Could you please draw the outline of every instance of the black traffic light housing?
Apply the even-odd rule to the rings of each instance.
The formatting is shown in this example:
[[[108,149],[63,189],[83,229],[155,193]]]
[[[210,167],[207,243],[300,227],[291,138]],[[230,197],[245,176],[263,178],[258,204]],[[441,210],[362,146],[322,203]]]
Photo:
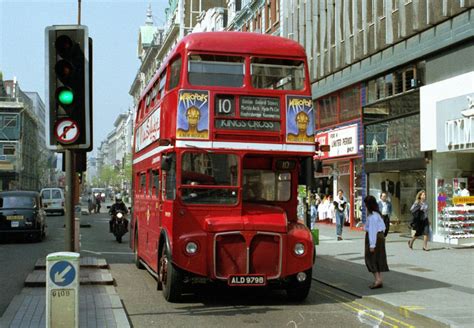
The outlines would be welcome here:
[[[55,25],[46,28],[46,55],[47,63],[46,67],[48,111],[47,120],[48,132],[46,136],[48,148],[58,151],[69,149],[90,150],[92,146],[92,106],[91,84],[92,80],[91,61],[92,43],[89,39],[87,27],[82,25]]]

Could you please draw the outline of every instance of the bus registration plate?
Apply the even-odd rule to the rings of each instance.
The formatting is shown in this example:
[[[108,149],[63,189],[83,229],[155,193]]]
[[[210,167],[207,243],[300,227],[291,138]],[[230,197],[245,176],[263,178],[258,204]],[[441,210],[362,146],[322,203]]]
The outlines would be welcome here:
[[[231,286],[265,286],[266,284],[266,276],[262,275],[230,275],[228,279],[228,285]]]

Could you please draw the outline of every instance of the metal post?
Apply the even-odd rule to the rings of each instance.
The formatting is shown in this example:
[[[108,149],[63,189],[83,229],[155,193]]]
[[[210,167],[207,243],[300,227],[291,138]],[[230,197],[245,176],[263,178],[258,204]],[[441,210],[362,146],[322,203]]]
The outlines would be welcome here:
[[[307,185],[306,189],[306,193],[305,208],[306,209],[305,214],[306,214],[305,218],[306,224],[309,229],[311,229],[311,213],[310,215],[311,207],[311,203],[310,205],[311,200],[310,196],[311,192],[310,188]]]
[[[66,150],[64,154],[65,158],[66,183],[65,187],[66,191],[65,208],[66,206],[65,217],[65,251],[74,252],[74,186],[75,181],[74,176],[74,154],[72,150]]]
[[[81,0],[78,0],[78,25],[81,25]]]

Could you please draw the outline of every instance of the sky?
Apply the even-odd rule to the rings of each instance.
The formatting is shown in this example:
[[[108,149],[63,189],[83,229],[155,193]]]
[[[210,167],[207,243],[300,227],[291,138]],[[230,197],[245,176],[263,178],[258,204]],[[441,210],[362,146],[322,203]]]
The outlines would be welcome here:
[[[164,11],[168,4],[168,0],[82,0],[81,24],[88,26],[89,36],[93,38],[94,52],[93,92],[94,151],[114,128],[113,124],[118,115],[127,111],[133,104],[129,91],[140,65],[137,53],[139,27],[145,24],[147,7],[151,4],[155,26],[164,26]],[[37,91],[45,103],[45,27],[52,25],[77,24],[77,0],[0,0],[0,69],[3,73],[3,80],[12,80],[15,76],[22,91]]]

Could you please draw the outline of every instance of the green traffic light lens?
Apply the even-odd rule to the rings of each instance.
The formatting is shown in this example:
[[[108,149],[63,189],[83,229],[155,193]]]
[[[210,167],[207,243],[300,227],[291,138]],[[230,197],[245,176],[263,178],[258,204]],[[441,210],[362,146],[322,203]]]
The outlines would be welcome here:
[[[65,105],[69,105],[73,103],[74,97],[74,96],[72,91],[67,89],[63,89],[59,91],[58,95],[58,99],[61,104]]]

